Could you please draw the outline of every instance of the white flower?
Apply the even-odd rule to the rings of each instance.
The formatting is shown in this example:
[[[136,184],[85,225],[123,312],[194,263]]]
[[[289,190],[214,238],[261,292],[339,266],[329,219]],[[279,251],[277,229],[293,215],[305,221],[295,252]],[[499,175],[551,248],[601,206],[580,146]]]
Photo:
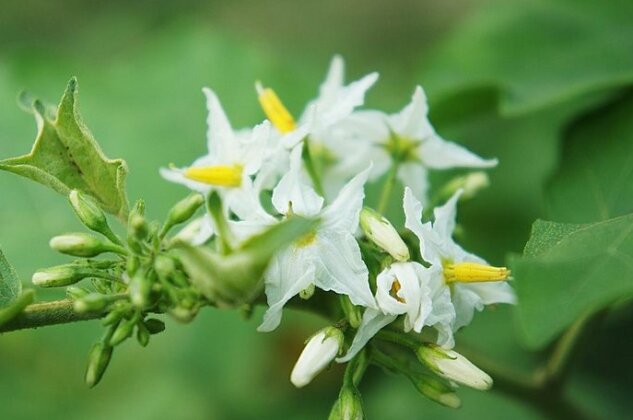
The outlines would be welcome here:
[[[260,170],[269,145],[270,131],[270,124],[266,121],[251,130],[242,130],[236,133],[232,128],[216,95],[212,90],[206,88],[202,90],[206,95],[209,114],[208,119],[208,154],[194,161],[191,166],[183,169],[161,169],[161,175],[168,180],[186,185],[191,189],[205,194],[213,190],[218,190],[224,201],[226,211],[231,210],[241,219],[252,218],[254,213],[263,213],[259,199],[259,191],[251,178]],[[212,230],[207,218],[204,232],[210,235]]]
[[[272,123],[283,136],[282,142],[288,148],[292,148],[307,136],[318,140],[329,127],[351,114],[354,109],[363,104],[366,91],[378,80],[378,73],[372,73],[348,85],[344,85],[344,64],[341,56],[335,56],[332,61],[325,80],[320,86],[319,97],[309,102],[297,122],[277,96],[273,90],[256,84],[260,102],[267,116]]]
[[[297,388],[301,388],[311,382],[313,378],[329,365],[334,359],[339,352],[344,339],[342,331],[334,327],[330,327],[322,330],[310,338],[304,349],[300,355],[291,373],[291,381]]]
[[[361,211],[360,218],[360,224],[363,231],[366,236],[379,247],[387,252],[395,259],[399,261],[407,261],[410,257],[408,248],[396,230],[390,222],[372,209],[366,207]]]
[[[355,112],[329,129],[327,135],[322,139],[340,160],[331,170],[338,177],[344,177],[351,173],[356,173],[370,161],[375,163],[369,180],[375,180],[387,172],[392,165],[397,164],[397,177],[407,186],[413,189],[418,197],[425,201],[428,188],[427,169],[447,169],[459,167],[486,168],[497,165],[497,159],[485,160],[454,143],[443,140],[435,131],[428,119],[428,109],[427,100],[422,88],[418,86],[413,95],[411,103],[398,113],[391,115],[378,111],[368,110]]]
[[[323,208],[324,199],[317,194],[305,181],[305,176],[302,172],[301,161],[302,145],[298,145],[292,152],[290,170],[281,180],[273,192],[272,202],[276,209],[283,215],[297,214],[303,216],[317,216],[320,220],[317,230],[305,236],[274,258],[265,275],[265,291],[269,307],[260,326],[258,331],[271,331],[279,325],[284,304],[301,291],[313,285],[321,289],[347,295],[354,304],[369,307],[376,307],[375,302],[370,290],[368,280],[368,271],[363,261],[358,244],[353,234],[358,227],[360,212],[364,197],[363,187],[368,175],[369,168],[356,176],[343,188],[337,198],[328,206]]]
[[[414,196],[410,189],[406,187],[404,197],[405,226],[419,238],[421,255],[424,260],[431,264],[431,275],[442,282],[445,289],[450,290],[455,311],[456,317],[452,327],[454,331],[470,323],[476,310],[481,311],[485,305],[497,303],[515,303],[516,298],[513,289],[506,283],[510,272],[504,267],[491,267],[483,259],[467,252],[454,242],[452,235],[455,228],[456,204],[462,191],[458,191],[442,206],[434,209],[435,222],[421,223],[422,205]],[[444,346],[451,347],[452,337]]]
[[[415,262],[393,264],[378,275],[377,282],[376,300],[378,304],[378,309],[368,308],[365,312],[362,320],[348,353],[337,361],[342,363],[352,359],[378,331],[395,320],[400,315],[404,315],[404,331],[408,332],[412,330],[420,334],[424,326],[435,326],[438,331],[450,332],[451,323],[454,318],[454,310],[450,300],[450,294],[437,277],[431,276],[430,270]]]
[[[447,350],[436,346],[428,345],[424,345],[419,347],[416,353],[419,360],[425,365],[435,372],[447,379],[479,390],[487,390],[491,388],[493,381],[491,377],[473,364],[462,355],[452,350]]]

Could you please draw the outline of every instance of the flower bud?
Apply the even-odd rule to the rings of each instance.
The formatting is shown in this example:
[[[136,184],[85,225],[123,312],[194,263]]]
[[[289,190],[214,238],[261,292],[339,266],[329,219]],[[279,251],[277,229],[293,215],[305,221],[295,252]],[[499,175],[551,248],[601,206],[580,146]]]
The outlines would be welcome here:
[[[460,176],[453,179],[444,186],[441,191],[441,196],[450,197],[458,190],[462,188],[463,192],[460,198],[462,200],[467,200],[473,198],[480,191],[488,187],[490,183],[488,176],[485,172],[481,171],[473,172],[466,175]]]
[[[190,219],[205,201],[205,198],[200,193],[194,192],[182,200],[172,207],[168,214],[165,225],[167,228],[184,222]]]
[[[126,320],[121,321],[114,331],[109,341],[110,346],[115,346],[121,343],[125,340],[132,335],[134,328],[138,321],[138,317],[133,317],[132,319]]]
[[[416,353],[420,362],[439,375],[447,379],[466,386],[481,390],[487,390],[491,388],[493,381],[491,377],[473,364],[462,355],[452,350],[447,350],[435,345],[427,344],[419,347]]]
[[[77,190],[72,190],[69,195],[69,200],[75,212],[83,224],[91,230],[100,233],[104,235],[117,244],[119,241],[108,225],[106,217],[104,213],[91,197],[84,194]]]
[[[62,253],[78,257],[91,258],[105,252],[114,252],[122,254],[126,253],[125,249],[110,242],[105,242],[94,236],[83,233],[72,233],[53,237],[49,243],[50,247],[55,250]]]
[[[314,295],[316,287],[314,283],[312,283],[304,289],[302,289],[299,293],[300,298],[304,300],[308,300],[309,299]]]
[[[32,275],[32,283],[37,286],[44,287],[58,287],[71,285],[81,280],[94,274],[92,270],[77,266],[76,264],[67,264],[40,270],[39,270]]]
[[[364,419],[362,398],[356,387],[350,386],[344,386],[340,391],[338,400],[335,403],[327,420],[362,420]]]
[[[154,269],[160,278],[167,278],[176,271],[176,267],[175,263],[173,259],[164,255],[156,255],[154,262]]]
[[[69,298],[74,300],[79,299],[89,294],[90,294],[90,290],[87,289],[83,287],[71,286],[66,288],[66,293]]]
[[[410,257],[408,248],[392,224],[385,218],[375,211],[365,206],[360,213],[360,225],[365,235],[378,246],[390,254],[395,259],[399,261],[407,261]]]
[[[311,382],[314,377],[329,365],[339,352],[343,344],[344,337],[340,329],[333,327],[327,327],[311,337],[298,359],[291,373],[291,381],[297,388],[301,388]]]
[[[74,301],[74,310],[79,313],[94,312],[98,312],[104,310],[110,301],[107,296],[99,293],[90,293],[85,296],[78,299]]]
[[[130,280],[129,286],[128,290],[132,304],[136,306],[137,308],[142,309],[148,306],[150,302],[149,301],[152,286],[152,282],[145,274],[143,270],[139,270]]]
[[[347,320],[352,328],[356,329],[360,326],[362,318],[362,314],[361,307],[355,305],[351,302],[350,298],[346,295],[338,295],[340,296],[339,300],[344,313]]]
[[[459,408],[461,405],[461,401],[451,387],[446,383],[431,375],[411,374],[409,377],[418,391],[428,398],[438,403],[451,408]]]
[[[148,344],[150,340],[150,335],[151,335],[148,329],[143,322],[141,322],[137,324],[137,333],[136,337],[138,342],[142,347],[146,347]]]
[[[103,342],[99,342],[94,344],[90,352],[85,378],[86,384],[91,388],[95,386],[101,379],[106,370],[111,358],[113,347]]]

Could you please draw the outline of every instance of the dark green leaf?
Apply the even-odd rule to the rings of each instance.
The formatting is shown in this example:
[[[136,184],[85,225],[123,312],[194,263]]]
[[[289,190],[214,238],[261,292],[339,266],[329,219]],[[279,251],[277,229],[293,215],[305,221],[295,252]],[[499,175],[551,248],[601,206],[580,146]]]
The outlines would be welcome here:
[[[1,249],[0,250],[0,308],[3,308],[10,304],[21,293],[22,285],[13,267],[8,262]]]
[[[37,122],[38,132],[34,146],[29,154],[0,161],[0,169],[15,173],[45,185],[65,195],[72,189],[77,189],[94,197],[103,209],[123,219],[127,212],[127,199],[125,193],[125,177],[128,171],[125,162],[119,159],[113,160],[106,158],[99,146],[81,120],[77,106],[78,88],[77,81],[73,78],[69,83],[59,105],[55,119],[41,102],[23,95],[20,102],[31,101],[31,106]]]
[[[584,223],[607,219],[633,212],[633,118],[633,95],[629,94],[616,102],[593,113],[586,118],[581,119],[569,129],[565,140],[561,166],[553,178],[547,192],[548,217],[554,220],[567,222]]]
[[[633,214],[586,225],[565,224],[539,221],[535,223],[531,238],[526,247],[526,255],[521,258],[515,258],[512,263],[519,300],[517,308],[519,319],[524,331],[527,344],[534,347],[540,347],[548,343],[578,318],[598,310],[620,299],[633,296]]]

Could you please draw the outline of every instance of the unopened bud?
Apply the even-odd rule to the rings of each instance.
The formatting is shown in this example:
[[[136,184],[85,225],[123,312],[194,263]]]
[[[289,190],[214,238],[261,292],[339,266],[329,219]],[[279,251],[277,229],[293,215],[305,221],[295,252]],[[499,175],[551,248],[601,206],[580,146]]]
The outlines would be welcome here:
[[[74,300],[82,298],[87,295],[91,293],[89,289],[83,287],[71,286],[66,288],[66,293],[69,298]]]
[[[442,196],[447,197],[451,196],[461,188],[463,192],[460,198],[462,200],[467,200],[472,198],[483,189],[487,188],[490,184],[488,176],[485,172],[481,171],[473,172],[466,175],[460,176],[453,179],[444,186],[441,191]]]
[[[361,307],[355,305],[351,302],[350,298],[346,295],[339,295],[342,309],[349,324],[352,328],[356,329],[360,326],[362,318],[362,314]]]
[[[181,306],[177,306],[172,308],[168,310],[169,315],[170,315],[177,321],[183,323],[189,323],[194,319],[198,312],[198,308],[186,308]]]
[[[159,277],[166,278],[176,271],[176,267],[175,263],[173,259],[163,255],[157,255],[154,261],[154,268]]]
[[[491,388],[493,381],[491,377],[473,364],[462,355],[452,350],[444,349],[436,345],[427,344],[419,347],[416,353],[420,362],[439,375],[447,379],[466,386],[481,390],[487,390]]]
[[[148,344],[150,340],[150,333],[149,331],[143,322],[139,322],[137,325],[137,332],[136,337],[138,342],[142,347],[146,347]]]
[[[291,381],[297,388],[301,388],[311,382],[313,378],[330,364],[339,352],[343,344],[344,339],[342,331],[335,327],[326,327],[310,338],[298,359],[291,373]]]
[[[327,420],[362,420],[364,419],[362,398],[357,388],[352,386],[344,386],[340,391],[338,400],[335,403]]]
[[[139,241],[142,241],[148,236],[149,230],[148,224],[143,216],[139,214],[131,214],[129,219],[128,226],[128,235]]]
[[[135,317],[128,320],[122,320],[114,331],[109,341],[110,346],[115,346],[121,343],[126,339],[132,335],[134,327],[139,320]]]
[[[410,255],[408,248],[394,227],[388,220],[372,209],[364,207],[360,214],[360,226],[367,237],[378,246],[390,254],[395,259],[399,261],[409,261]]]
[[[109,242],[103,241],[96,237],[85,233],[71,233],[54,237],[50,240],[49,244],[51,248],[62,253],[78,257],[91,258],[105,252],[113,252],[122,254],[126,254],[125,249],[118,245]]]
[[[44,287],[58,287],[71,285],[76,283],[85,278],[95,274],[93,270],[73,264],[67,264],[40,270],[39,270],[32,275],[32,283],[37,286]]]
[[[110,299],[105,295],[97,293],[91,293],[74,301],[74,310],[79,313],[94,312],[99,312],[105,309],[108,304],[110,303]]]
[[[429,375],[411,374],[410,378],[417,390],[422,394],[431,400],[450,408],[459,408],[461,405],[461,401],[451,386],[443,382],[436,377]]]
[[[92,198],[84,194],[77,190],[72,190],[69,194],[69,200],[75,212],[83,224],[91,230],[103,234],[115,243],[119,243],[119,240],[109,227],[105,214]]]
[[[173,206],[171,210],[169,211],[165,225],[170,227],[184,222],[190,219],[200,207],[204,204],[205,200],[204,196],[199,193],[194,192]]]
[[[91,388],[95,386],[101,379],[107,368],[111,358],[113,350],[113,347],[103,342],[99,342],[94,344],[90,352],[85,378],[86,384]]]
[[[133,305],[140,309],[142,309],[149,305],[150,296],[152,285],[150,280],[145,274],[142,269],[140,270],[131,278],[128,291],[129,291],[130,299]]]

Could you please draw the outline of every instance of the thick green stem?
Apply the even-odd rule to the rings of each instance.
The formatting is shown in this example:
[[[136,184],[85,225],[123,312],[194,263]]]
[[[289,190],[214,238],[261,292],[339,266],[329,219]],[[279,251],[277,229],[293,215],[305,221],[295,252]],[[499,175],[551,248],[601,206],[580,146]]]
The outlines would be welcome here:
[[[0,332],[8,332],[17,330],[35,328],[53,325],[70,323],[75,322],[100,318],[105,314],[100,312],[76,313],[73,308],[73,301],[68,299],[54,301],[29,305],[18,315],[14,317],[9,321],[0,326]]]

